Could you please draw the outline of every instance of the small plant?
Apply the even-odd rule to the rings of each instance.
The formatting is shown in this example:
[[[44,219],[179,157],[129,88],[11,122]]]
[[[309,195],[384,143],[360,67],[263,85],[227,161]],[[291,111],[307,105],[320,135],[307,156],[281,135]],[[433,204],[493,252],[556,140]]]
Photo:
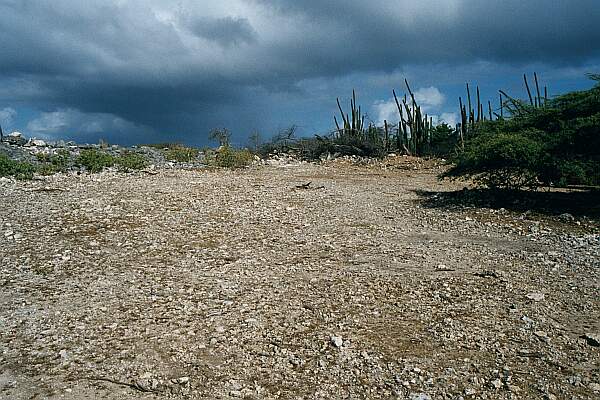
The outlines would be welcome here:
[[[172,161],[184,163],[187,162],[191,162],[197,159],[199,152],[199,150],[195,148],[180,146],[169,148],[169,149],[165,151],[165,157],[168,161]]]
[[[254,154],[248,150],[237,150],[229,146],[224,146],[214,153],[214,156],[207,159],[209,165],[211,166],[223,168],[242,168],[251,164],[254,160]]]
[[[209,135],[209,139],[218,141],[220,146],[224,146],[225,147],[229,146],[231,137],[231,135],[230,131],[226,128],[215,128],[210,131]]]
[[[148,159],[143,155],[138,153],[132,152],[126,152],[121,155],[115,159],[115,163],[118,167],[120,171],[128,171],[139,170],[143,169],[147,167],[149,163]]]
[[[111,155],[101,151],[94,149],[87,150],[83,150],[79,156],[75,159],[75,165],[85,168],[88,171],[94,173],[101,172],[104,168],[113,166],[115,163],[115,158]]]
[[[50,160],[50,155],[46,153],[36,153],[35,156],[37,161],[43,163],[49,162]]]
[[[12,176],[19,180],[27,180],[32,179],[35,171],[35,167],[31,164],[26,162],[22,162],[10,159],[6,154],[0,154],[0,176]]]
[[[57,172],[65,172],[68,170],[69,164],[71,161],[71,155],[69,151],[64,149],[60,149],[55,155],[50,156],[50,162],[56,171]]]
[[[36,158],[39,163],[36,167],[36,172],[41,175],[51,175],[56,173],[65,172],[68,170],[70,159],[71,159],[69,151],[62,149],[56,154],[52,155],[45,153],[37,153]]]

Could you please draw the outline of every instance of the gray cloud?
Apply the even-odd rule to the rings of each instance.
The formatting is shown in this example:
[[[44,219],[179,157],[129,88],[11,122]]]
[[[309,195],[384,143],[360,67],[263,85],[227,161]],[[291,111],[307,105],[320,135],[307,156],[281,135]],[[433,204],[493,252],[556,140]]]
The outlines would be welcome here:
[[[26,106],[48,113],[64,110],[78,110],[76,126],[85,116],[112,115],[136,127],[148,127],[148,132],[174,132],[185,137],[197,137],[215,125],[227,125],[240,132],[257,127],[274,128],[285,118],[312,113],[323,104],[319,87],[326,86],[329,90],[350,80],[349,76],[362,79],[349,84],[383,86],[387,83],[401,82],[406,71],[425,71],[445,79],[464,75],[476,65],[500,71],[509,66],[537,64],[548,70],[584,65],[600,58],[600,31],[596,26],[600,13],[596,0],[531,1],[427,0],[416,1],[380,0],[377,4],[354,0],[242,0],[197,2],[190,0],[172,1],[146,0],[82,2],[73,0],[0,0],[0,49],[0,108]],[[286,110],[278,117],[270,110]],[[324,126],[324,122],[310,123],[316,127]],[[326,93],[333,98],[340,93]],[[437,84],[424,82],[423,87]]]
[[[227,17],[219,18],[199,17],[190,21],[186,21],[189,27],[194,34],[198,36],[215,42],[226,47],[248,43],[254,43],[257,35],[254,29],[246,18],[237,18]]]

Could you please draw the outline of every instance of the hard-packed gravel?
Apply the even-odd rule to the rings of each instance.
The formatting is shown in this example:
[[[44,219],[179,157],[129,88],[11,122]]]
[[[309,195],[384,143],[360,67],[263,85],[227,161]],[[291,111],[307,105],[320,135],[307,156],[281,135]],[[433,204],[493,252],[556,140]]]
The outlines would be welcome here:
[[[165,170],[149,173],[54,176],[30,182],[0,181],[0,399],[529,399],[600,399],[600,238],[596,221],[582,218],[533,217],[502,209],[425,207],[419,191],[447,191],[461,189],[459,184],[437,181],[437,167],[410,163],[401,168],[352,165],[333,161],[323,165],[301,164],[270,165],[237,171]]]

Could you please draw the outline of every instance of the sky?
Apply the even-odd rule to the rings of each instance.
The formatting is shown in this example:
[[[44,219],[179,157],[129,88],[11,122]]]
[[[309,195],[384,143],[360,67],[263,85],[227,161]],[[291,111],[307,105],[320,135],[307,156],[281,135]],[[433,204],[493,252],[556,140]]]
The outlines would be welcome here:
[[[405,77],[426,112],[440,122],[456,123],[459,96],[465,96],[465,82],[480,86],[483,99],[498,107],[498,88],[514,97],[526,98],[522,75],[536,72],[551,96],[593,86],[585,73],[600,73],[600,2],[596,0],[371,0],[103,0],[0,0],[0,124],[5,132],[19,131],[29,137],[94,143],[103,140],[124,145],[163,142],[180,142],[192,145],[207,145],[210,129],[226,127],[232,132],[234,145],[244,146],[250,133],[258,131],[264,140],[295,124],[300,135],[323,134],[333,130],[337,96],[347,109],[352,90],[356,89],[359,104],[373,123],[399,120],[391,89],[403,96]]]

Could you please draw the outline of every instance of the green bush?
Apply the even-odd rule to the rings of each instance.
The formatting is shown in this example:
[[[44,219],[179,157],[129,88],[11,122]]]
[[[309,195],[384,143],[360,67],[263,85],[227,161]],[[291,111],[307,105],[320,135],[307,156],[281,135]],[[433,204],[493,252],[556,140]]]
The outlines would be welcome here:
[[[50,156],[50,163],[54,168],[58,172],[67,172],[68,168],[71,161],[71,155],[69,151],[64,149],[60,149],[55,155]]]
[[[69,151],[63,149],[59,150],[57,154],[52,155],[45,153],[37,153],[36,158],[39,163],[36,167],[36,172],[42,175],[51,175],[56,173],[65,172],[68,170],[69,165],[71,158]]]
[[[32,179],[35,171],[35,167],[31,163],[23,162],[16,161],[11,159],[5,154],[0,154],[0,176],[12,176],[19,180],[25,180]]]
[[[183,162],[181,163],[187,162],[191,162],[197,159],[199,153],[199,149],[189,147],[181,146],[173,146],[175,147],[168,148],[165,152],[165,157],[168,161]]]
[[[248,150],[237,150],[229,146],[223,146],[212,155],[206,158],[208,165],[223,168],[242,168],[251,164],[254,160],[254,154]]]
[[[115,163],[118,167],[120,171],[126,171],[139,170],[143,169],[147,167],[149,163],[148,159],[142,154],[137,153],[133,152],[125,152],[115,159]]]
[[[494,188],[510,188],[533,187],[538,185],[537,176],[533,171],[543,160],[545,156],[545,150],[542,144],[521,134],[511,133],[502,133],[498,134],[482,134],[467,143],[465,150],[459,157],[455,166],[447,172],[445,176],[452,177],[470,177],[478,184]]]
[[[46,153],[36,153],[35,156],[37,161],[43,163],[50,162],[50,155]]]
[[[491,187],[520,188],[546,185],[562,187],[574,185],[600,186],[600,84],[596,84],[591,90],[569,93],[548,101],[544,106],[538,108],[522,105],[520,110],[513,117],[485,122],[479,125],[473,135],[465,144],[465,151],[459,154],[455,165],[442,176],[457,178],[473,178],[479,184]]]
[[[115,157],[107,153],[94,149],[89,149],[82,151],[75,161],[75,165],[85,168],[88,171],[94,173],[101,172],[104,168],[113,166],[115,163]]]
[[[450,156],[456,151],[458,138],[457,131],[446,123],[443,123],[432,128],[430,142],[427,147],[426,152],[428,155],[443,156]]]

